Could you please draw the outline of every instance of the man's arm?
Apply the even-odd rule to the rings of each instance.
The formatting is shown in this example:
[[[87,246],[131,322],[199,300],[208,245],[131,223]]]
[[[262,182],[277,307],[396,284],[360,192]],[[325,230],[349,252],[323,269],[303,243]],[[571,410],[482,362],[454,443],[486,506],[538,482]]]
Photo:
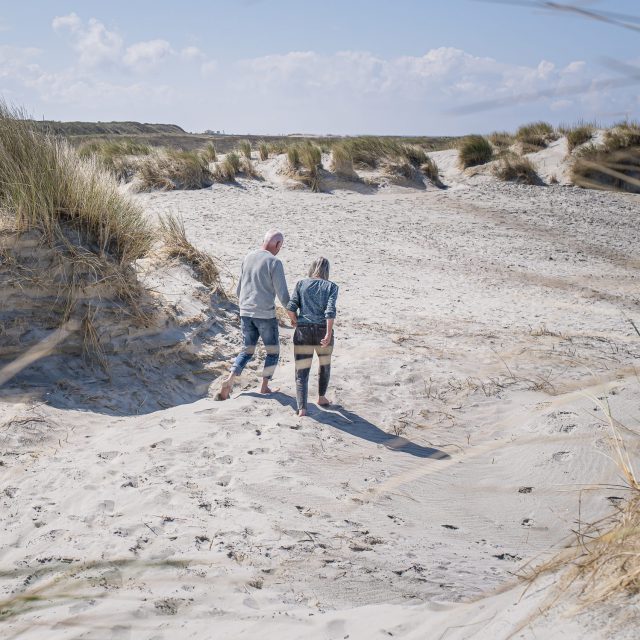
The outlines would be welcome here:
[[[276,294],[283,307],[287,307],[290,301],[290,299],[283,266],[281,260],[276,260],[272,273],[272,280]]]

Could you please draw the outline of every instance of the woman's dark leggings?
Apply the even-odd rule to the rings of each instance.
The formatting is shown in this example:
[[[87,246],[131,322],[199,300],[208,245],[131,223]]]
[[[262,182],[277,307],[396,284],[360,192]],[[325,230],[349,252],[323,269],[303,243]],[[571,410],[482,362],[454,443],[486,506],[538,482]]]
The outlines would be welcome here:
[[[326,333],[326,324],[299,324],[296,329],[294,335],[294,353],[296,373],[296,389],[298,409],[307,409],[308,381],[314,352],[319,356],[319,396],[325,396],[329,384],[331,356],[335,339],[332,334],[330,346],[324,347],[319,344]]]

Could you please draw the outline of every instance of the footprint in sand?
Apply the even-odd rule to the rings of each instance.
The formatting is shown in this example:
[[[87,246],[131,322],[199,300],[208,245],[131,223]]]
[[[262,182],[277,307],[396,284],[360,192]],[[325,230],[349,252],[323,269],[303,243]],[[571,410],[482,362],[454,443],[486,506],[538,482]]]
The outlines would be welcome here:
[[[552,455],[552,459],[556,462],[563,462],[569,460],[574,455],[570,452],[566,451],[561,451],[557,452]]]

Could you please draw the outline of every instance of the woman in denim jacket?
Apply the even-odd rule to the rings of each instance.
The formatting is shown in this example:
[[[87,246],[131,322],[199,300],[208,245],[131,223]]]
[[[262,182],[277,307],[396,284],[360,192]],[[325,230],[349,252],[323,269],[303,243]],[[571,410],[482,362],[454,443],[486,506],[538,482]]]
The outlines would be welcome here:
[[[313,262],[309,270],[309,277],[297,282],[294,291],[286,308],[292,323],[295,327],[294,340],[294,353],[296,372],[296,387],[298,415],[305,416],[307,411],[308,381],[314,351],[319,357],[319,376],[318,405],[325,406],[330,404],[326,396],[330,375],[331,356],[334,343],[333,329],[336,313],[336,303],[338,292],[338,286],[329,280],[329,261],[321,256]]]

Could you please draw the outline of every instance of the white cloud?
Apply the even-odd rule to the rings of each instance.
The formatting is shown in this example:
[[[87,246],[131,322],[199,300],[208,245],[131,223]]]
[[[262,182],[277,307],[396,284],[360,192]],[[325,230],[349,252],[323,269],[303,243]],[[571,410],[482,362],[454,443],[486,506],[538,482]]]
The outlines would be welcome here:
[[[85,24],[74,12],[68,15],[54,18],[52,25],[55,31],[69,30],[74,41],[74,48],[78,52],[80,64],[87,67],[93,67],[108,62],[114,62],[119,59],[123,44],[121,36],[115,32],[109,30],[98,20],[92,18]]]
[[[214,60],[210,60],[202,64],[200,68],[202,75],[207,76],[213,75],[218,69],[218,62]]]
[[[77,31],[81,28],[82,22],[78,15],[72,12],[72,13],[65,16],[57,16],[53,19],[52,24],[53,29],[57,31],[68,29],[72,31]]]
[[[165,40],[158,39],[149,41],[135,43],[127,48],[123,60],[124,64],[139,71],[143,71],[151,68],[172,54],[172,50],[169,42]]]
[[[187,60],[193,60],[202,59],[206,58],[205,54],[197,47],[193,46],[189,46],[184,48],[180,51],[180,56]]]

